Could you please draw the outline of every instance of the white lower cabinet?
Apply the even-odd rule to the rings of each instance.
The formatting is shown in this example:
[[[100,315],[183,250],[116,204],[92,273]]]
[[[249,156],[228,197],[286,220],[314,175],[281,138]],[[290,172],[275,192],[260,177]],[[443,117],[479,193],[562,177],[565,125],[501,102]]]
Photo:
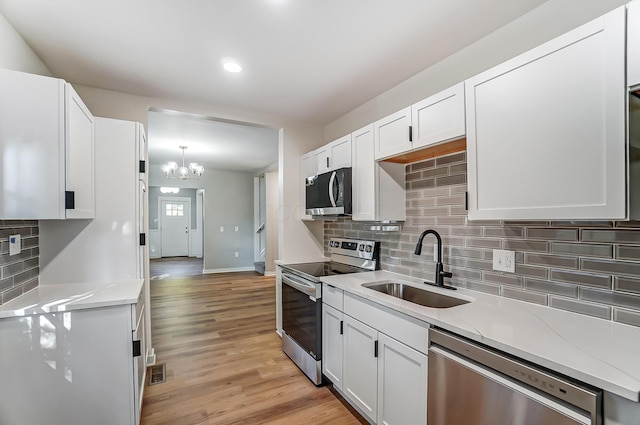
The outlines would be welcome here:
[[[342,390],[343,374],[342,354],[343,350],[343,313],[323,303],[322,318],[323,345],[322,362],[323,374],[330,379],[336,389]]]
[[[143,342],[144,318],[141,304],[126,304],[112,306],[0,319],[0,341],[12,341],[0,345],[0,368],[2,375],[0,382],[0,421],[3,425],[48,424],[137,425],[140,420],[140,411],[145,372],[140,363],[144,362],[139,355],[144,349],[137,345]]]
[[[378,331],[350,317],[345,314],[344,319],[343,358],[343,391],[348,400],[352,403],[368,418],[376,422],[377,418],[377,384],[378,360],[376,356]]]
[[[362,314],[375,313],[375,318],[371,314],[372,322],[367,324],[337,309],[338,303],[323,304],[323,373],[346,399],[351,404],[372,423],[391,425],[422,425],[426,424],[427,398],[427,354],[419,351],[376,329],[380,323],[400,325],[398,337],[410,344],[413,336],[421,333],[410,330],[416,325],[413,321],[390,313],[382,307],[377,311],[367,309],[372,308],[371,303],[355,304],[345,302],[345,311],[352,305],[362,308],[353,310],[353,314],[362,320]],[[428,324],[424,326],[424,351],[428,345],[427,334]],[[323,291],[341,291],[324,285]],[[385,332],[394,333],[386,327]],[[348,299],[354,297],[344,295]]]
[[[427,369],[427,355],[419,352],[379,332],[378,337],[378,406],[377,423],[388,425],[426,425]]]

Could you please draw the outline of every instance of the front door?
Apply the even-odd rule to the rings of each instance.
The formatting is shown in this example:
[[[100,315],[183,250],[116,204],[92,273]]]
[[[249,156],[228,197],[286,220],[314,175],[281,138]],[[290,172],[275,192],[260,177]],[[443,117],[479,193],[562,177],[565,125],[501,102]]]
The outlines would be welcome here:
[[[162,200],[160,208],[161,220],[161,241],[162,257],[189,256],[189,234],[191,218],[190,207],[190,200],[176,200]]]

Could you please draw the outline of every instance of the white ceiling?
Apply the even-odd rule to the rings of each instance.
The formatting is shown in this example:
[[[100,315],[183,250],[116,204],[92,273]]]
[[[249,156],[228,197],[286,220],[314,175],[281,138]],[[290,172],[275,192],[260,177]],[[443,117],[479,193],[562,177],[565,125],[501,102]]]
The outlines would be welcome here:
[[[276,162],[278,158],[278,131],[266,127],[244,125],[236,123],[223,122],[196,115],[169,111],[149,111],[148,118],[149,160],[151,164],[161,164],[171,160],[181,164],[183,151],[178,146],[187,146],[185,153],[185,163],[197,162],[205,166],[205,173],[211,169],[251,172],[255,173]]]
[[[0,12],[9,20],[55,75],[74,83],[142,95],[188,101],[202,101],[216,105],[324,125],[537,6],[546,0],[180,0],[0,0]],[[221,60],[226,57],[235,58],[245,68],[241,74],[230,74],[222,69]]]
[[[546,1],[544,0],[143,0],[0,0],[0,10],[55,75],[77,84],[147,96],[184,101],[204,102],[257,115],[264,114],[285,121],[295,120],[324,125]],[[256,172],[277,161],[277,134],[275,130],[218,121],[199,116],[151,111],[148,122],[150,163],[156,164],[181,158],[180,145],[187,145],[186,160],[201,162],[206,168]],[[240,74],[227,73],[221,66],[223,58],[234,58],[244,67]]]

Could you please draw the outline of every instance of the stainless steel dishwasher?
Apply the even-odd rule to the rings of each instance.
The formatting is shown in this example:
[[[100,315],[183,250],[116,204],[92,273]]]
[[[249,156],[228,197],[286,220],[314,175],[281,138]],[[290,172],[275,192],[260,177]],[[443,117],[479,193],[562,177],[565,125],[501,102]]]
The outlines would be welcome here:
[[[431,344],[428,357],[428,390],[427,425],[602,425],[602,391],[579,384],[537,368],[527,363],[441,330],[431,329],[430,334]]]

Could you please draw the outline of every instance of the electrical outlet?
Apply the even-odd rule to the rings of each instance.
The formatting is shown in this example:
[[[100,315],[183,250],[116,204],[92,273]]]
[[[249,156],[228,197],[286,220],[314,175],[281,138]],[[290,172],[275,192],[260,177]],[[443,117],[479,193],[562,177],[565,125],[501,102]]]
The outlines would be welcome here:
[[[436,242],[433,246],[433,261],[436,262],[437,262],[438,252],[438,246]]]
[[[17,235],[10,235],[9,238],[9,254],[10,256],[19,254],[21,251],[21,237],[18,233]]]
[[[220,226],[220,232],[224,232],[224,226]]]
[[[235,252],[235,257],[238,258],[239,256],[239,252]]]
[[[503,250],[499,250],[493,249],[493,269],[498,271],[502,271],[514,273],[515,271],[515,251]]]
[[[235,232],[238,232],[239,231],[239,227],[237,226],[235,226]]]

